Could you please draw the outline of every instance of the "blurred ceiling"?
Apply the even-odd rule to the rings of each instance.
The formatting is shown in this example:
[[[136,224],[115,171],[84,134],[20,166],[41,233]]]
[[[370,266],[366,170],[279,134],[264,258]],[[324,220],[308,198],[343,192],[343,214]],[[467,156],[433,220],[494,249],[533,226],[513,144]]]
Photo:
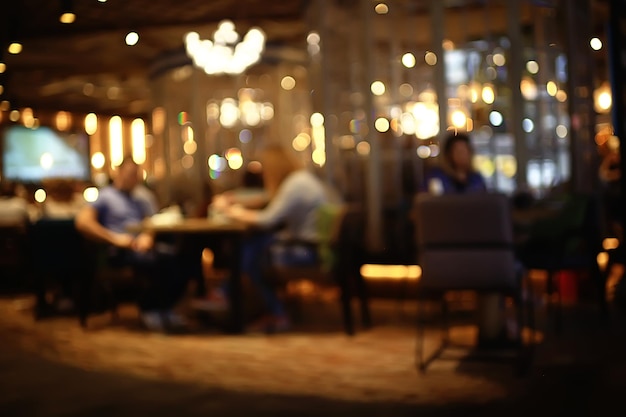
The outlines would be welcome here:
[[[86,112],[141,114],[147,112],[150,98],[149,76],[159,58],[169,52],[183,50],[183,36],[194,29],[208,38],[220,20],[229,19],[235,21],[239,34],[254,26],[260,26],[265,31],[268,43],[283,45],[305,42],[307,30],[303,19],[307,6],[307,1],[225,0],[110,0],[103,2],[96,0],[75,0],[72,5],[77,18],[73,24],[59,23],[62,0],[15,0],[2,2],[0,15],[7,19],[3,24],[3,51],[14,36],[19,36],[24,46],[22,53],[13,56],[5,51],[2,61],[8,65],[4,75],[5,97],[14,107],[29,106],[34,108]],[[136,46],[125,45],[125,37],[129,30],[135,31],[141,36]]]
[[[253,26],[260,26],[267,35],[267,47],[274,50],[289,48],[305,51],[307,34],[310,28],[311,15],[309,6],[316,3],[310,0],[94,0],[4,0],[0,6],[1,32],[0,39],[4,56],[0,55],[0,61],[7,64],[7,71],[0,75],[0,84],[4,85],[4,95],[0,97],[11,102],[12,107],[30,107],[41,110],[63,110],[79,112],[96,112],[100,114],[145,115],[150,111],[150,78],[164,57],[183,50],[183,36],[190,31],[196,31],[208,38],[221,20],[228,19],[234,21],[239,33],[243,33]],[[428,14],[429,0],[394,0],[393,4],[401,4],[407,13],[424,16]],[[477,10],[488,4],[505,4],[487,0],[446,0],[445,6],[455,9],[467,7]],[[331,0],[344,11],[345,19],[354,19],[357,0]],[[59,23],[62,3],[72,3],[76,18],[73,24]],[[15,37],[20,38],[24,46],[23,52],[17,55],[6,53],[6,45]],[[138,45],[126,46],[124,39],[129,30],[136,31],[140,37]],[[597,9],[606,16],[608,0],[593,0]],[[477,17],[476,31],[484,33],[484,19]],[[342,31],[340,22],[333,21],[331,31]],[[506,20],[494,19],[494,24],[506,28]],[[547,7],[552,7],[556,0],[532,3],[550,3]],[[453,29],[467,32],[467,28],[459,27]]]

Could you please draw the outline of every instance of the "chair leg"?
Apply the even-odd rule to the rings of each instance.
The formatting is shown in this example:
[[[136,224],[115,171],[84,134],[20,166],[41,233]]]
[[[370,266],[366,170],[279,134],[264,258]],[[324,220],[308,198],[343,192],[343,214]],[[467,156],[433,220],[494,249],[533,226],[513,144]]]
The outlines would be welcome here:
[[[423,302],[418,301],[417,310],[417,330],[416,353],[416,367],[421,373],[425,373],[429,365],[434,361],[441,356],[448,346],[450,342],[449,333],[449,323],[448,310],[446,301],[442,298],[442,327],[443,336],[440,344],[430,355],[426,356],[424,352],[425,328],[422,311]]]
[[[351,300],[350,282],[345,270],[337,269],[333,272],[335,275],[335,282],[339,285],[340,291],[340,297],[341,307],[344,325],[344,330],[346,334],[351,336],[354,335],[354,323],[352,311]]]
[[[416,349],[415,353],[416,357],[416,367],[420,373],[424,373],[426,369],[424,358],[424,329],[423,320],[421,312],[422,307],[422,303],[419,299],[417,303],[416,314],[417,333],[416,336]]]
[[[364,328],[368,329],[372,327],[372,323],[369,302],[369,296],[366,283],[358,268],[356,268],[355,273],[355,277],[357,294],[360,303],[361,317],[362,324]]]

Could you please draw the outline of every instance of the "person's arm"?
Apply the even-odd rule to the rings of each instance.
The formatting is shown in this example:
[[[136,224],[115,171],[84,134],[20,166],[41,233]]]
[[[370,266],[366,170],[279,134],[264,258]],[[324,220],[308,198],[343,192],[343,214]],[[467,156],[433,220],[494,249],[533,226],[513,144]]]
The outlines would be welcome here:
[[[287,178],[281,186],[276,194],[265,208],[261,210],[254,210],[238,206],[231,207],[227,213],[230,217],[243,222],[264,228],[271,228],[279,224],[287,215],[297,203],[303,190],[299,181]]]
[[[117,233],[102,226],[98,220],[97,210],[92,205],[85,205],[79,212],[75,219],[75,226],[80,233],[92,239],[104,242],[122,248],[131,248],[135,239],[131,234]]]

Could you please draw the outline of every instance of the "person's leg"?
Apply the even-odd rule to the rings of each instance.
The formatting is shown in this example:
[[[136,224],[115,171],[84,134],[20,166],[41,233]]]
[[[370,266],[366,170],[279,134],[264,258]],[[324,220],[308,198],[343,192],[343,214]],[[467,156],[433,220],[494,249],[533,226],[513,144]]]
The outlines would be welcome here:
[[[252,237],[243,244],[241,258],[242,273],[245,274],[259,291],[263,299],[271,314],[277,317],[285,317],[285,308],[277,295],[269,286],[265,280],[263,274],[266,264],[269,246],[274,239],[272,235],[259,234]]]

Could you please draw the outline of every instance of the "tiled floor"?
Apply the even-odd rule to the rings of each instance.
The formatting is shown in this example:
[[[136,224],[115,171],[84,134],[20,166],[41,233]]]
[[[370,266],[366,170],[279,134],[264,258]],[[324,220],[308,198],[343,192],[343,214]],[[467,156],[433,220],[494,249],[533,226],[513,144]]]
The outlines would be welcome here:
[[[557,337],[549,332],[537,347],[534,365],[527,378],[516,378],[509,365],[471,362],[459,359],[435,362],[424,376],[414,369],[415,334],[411,318],[414,306],[407,302],[401,310],[397,303],[374,302],[374,317],[377,324],[373,329],[348,337],[341,333],[335,304],[309,304],[305,306],[303,322],[291,332],[274,336],[256,335],[229,336],[210,330],[193,335],[169,336],[144,333],[134,328],[133,308],[124,309],[120,322],[111,325],[106,316],[93,318],[90,331],[82,331],[74,318],[52,318],[38,322],[33,321],[28,297],[13,297],[0,300],[0,415],[51,416],[96,415],[244,415],[254,410],[256,415],[460,415],[493,415],[504,412],[508,415],[560,415],[570,409],[588,415],[626,415],[626,402],[620,400],[626,384],[625,338],[619,321],[604,326],[593,309],[568,309],[563,335]],[[472,327],[460,326],[453,331],[456,338],[466,342],[474,340]],[[435,333],[430,333],[428,343],[434,345]],[[621,413],[606,414],[621,406]]]

